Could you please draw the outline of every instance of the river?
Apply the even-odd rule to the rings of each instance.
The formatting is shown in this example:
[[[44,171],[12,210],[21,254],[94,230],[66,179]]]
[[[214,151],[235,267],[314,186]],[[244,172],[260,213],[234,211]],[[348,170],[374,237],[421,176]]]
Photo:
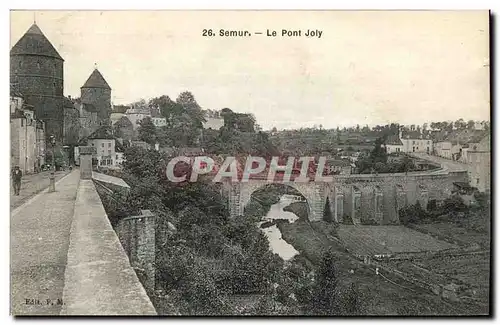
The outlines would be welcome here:
[[[270,248],[274,253],[279,255],[284,260],[289,260],[300,253],[291,245],[282,239],[282,233],[276,225],[273,226],[261,229],[268,239],[269,240]],[[263,222],[279,219],[288,220],[291,224],[299,219],[294,213],[285,211],[282,210],[292,203],[300,201],[293,196],[287,195],[282,195],[279,202],[271,206],[267,215],[262,217],[262,221],[258,225],[260,226]]]

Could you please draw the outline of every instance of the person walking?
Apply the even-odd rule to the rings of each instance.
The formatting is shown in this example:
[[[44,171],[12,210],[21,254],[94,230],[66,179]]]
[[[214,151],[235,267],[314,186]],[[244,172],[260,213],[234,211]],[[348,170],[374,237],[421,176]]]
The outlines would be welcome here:
[[[19,195],[21,184],[22,175],[22,171],[19,168],[19,166],[15,166],[15,167],[12,173],[13,183],[14,191],[15,195]]]

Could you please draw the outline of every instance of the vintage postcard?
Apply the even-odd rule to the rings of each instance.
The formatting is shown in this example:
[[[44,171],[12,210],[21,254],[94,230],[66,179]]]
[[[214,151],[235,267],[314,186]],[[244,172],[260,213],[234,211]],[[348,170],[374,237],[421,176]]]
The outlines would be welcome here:
[[[491,243],[490,13],[486,11],[42,11],[12,10],[10,14],[10,210],[10,280],[11,314],[17,316],[51,315],[230,316],[490,316]]]

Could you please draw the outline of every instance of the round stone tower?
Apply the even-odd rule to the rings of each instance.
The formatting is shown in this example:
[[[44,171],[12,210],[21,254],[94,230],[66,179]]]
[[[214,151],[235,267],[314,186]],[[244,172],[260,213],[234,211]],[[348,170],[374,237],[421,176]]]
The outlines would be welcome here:
[[[91,104],[95,106],[97,110],[97,114],[100,122],[105,122],[110,118],[111,110],[111,89],[109,85],[101,74],[98,69],[95,69],[85,83],[81,88],[81,102],[87,104]]]
[[[54,135],[58,142],[62,140],[63,134],[63,68],[64,60],[36,24],[33,24],[10,51],[10,83],[15,89],[23,94],[27,104],[33,105],[37,119],[45,121],[46,125],[46,137]]]

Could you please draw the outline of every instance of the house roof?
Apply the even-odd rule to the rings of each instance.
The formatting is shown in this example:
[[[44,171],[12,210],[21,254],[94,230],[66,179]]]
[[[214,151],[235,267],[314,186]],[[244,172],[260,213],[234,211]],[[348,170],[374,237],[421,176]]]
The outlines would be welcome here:
[[[99,71],[98,69],[95,69],[81,88],[102,88],[111,90],[111,88],[102,75]]]
[[[400,145],[402,146],[403,144],[401,140],[398,135],[392,135],[387,138],[386,143],[388,145]]]
[[[124,127],[129,126],[133,127],[133,125],[129,118],[125,115],[121,116],[114,124],[120,127]]]
[[[126,113],[127,110],[130,109],[130,106],[122,105],[114,105],[113,108],[112,113]]]
[[[109,126],[102,126],[99,128],[88,137],[88,139],[114,139],[112,128]]]
[[[10,56],[23,55],[34,55],[52,57],[64,61],[57,51],[50,42],[45,36],[35,22],[13,47],[10,52]]]

